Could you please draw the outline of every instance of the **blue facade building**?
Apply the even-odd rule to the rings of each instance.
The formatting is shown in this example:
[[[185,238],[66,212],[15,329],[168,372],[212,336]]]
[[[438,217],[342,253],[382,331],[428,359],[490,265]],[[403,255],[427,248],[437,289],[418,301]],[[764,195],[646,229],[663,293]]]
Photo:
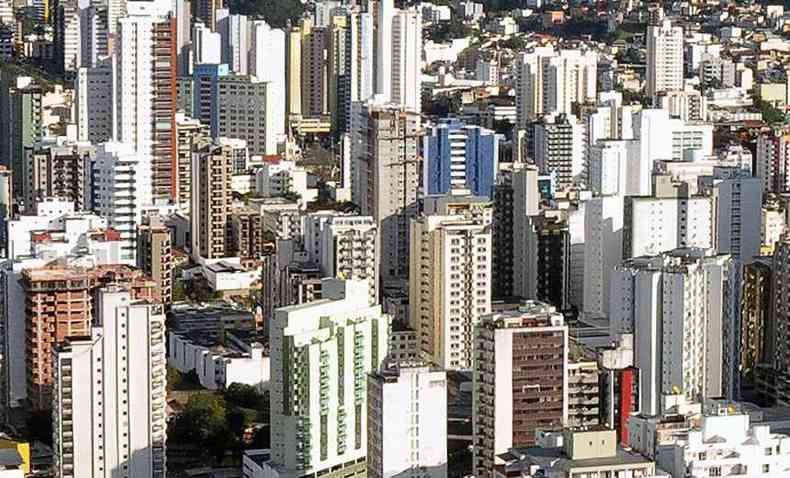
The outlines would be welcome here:
[[[226,76],[230,73],[228,64],[199,64],[195,66],[193,76],[193,114],[195,118],[210,126],[211,135],[215,138],[219,136],[219,82],[220,78]]]
[[[425,194],[446,194],[452,189],[462,188],[471,190],[472,194],[477,196],[492,197],[498,163],[498,148],[500,137],[493,131],[476,126],[468,126],[457,119],[452,118],[442,120],[437,124],[429,127],[423,139],[423,186]]]

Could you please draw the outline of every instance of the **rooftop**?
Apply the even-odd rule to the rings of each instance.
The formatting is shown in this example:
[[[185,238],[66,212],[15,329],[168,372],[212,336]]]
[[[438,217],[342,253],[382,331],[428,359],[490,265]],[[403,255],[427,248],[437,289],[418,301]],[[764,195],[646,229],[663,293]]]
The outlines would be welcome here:
[[[16,448],[8,448],[4,449],[0,449],[0,467],[17,467],[22,465],[23,461],[21,456]]]
[[[652,461],[637,453],[619,447],[614,456],[573,460],[568,458],[561,447],[553,448],[530,447],[513,449],[499,456],[506,462],[508,471],[514,471],[527,468],[531,465],[536,465],[540,467],[555,470],[569,471],[588,468],[599,468],[613,466],[620,468],[640,468],[644,466],[652,465]]]

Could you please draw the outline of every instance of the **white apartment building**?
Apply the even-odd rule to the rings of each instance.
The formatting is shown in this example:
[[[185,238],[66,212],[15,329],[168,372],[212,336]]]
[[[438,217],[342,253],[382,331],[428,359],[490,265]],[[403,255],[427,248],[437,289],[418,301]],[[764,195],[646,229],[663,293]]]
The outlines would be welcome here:
[[[530,121],[544,114],[557,113],[572,114],[571,105],[576,102],[595,101],[597,94],[596,90],[597,72],[597,54],[591,51],[573,50],[556,50],[552,47],[537,47],[531,52],[525,53],[518,59],[516,95],[517,123],[518,128],[526,128]]]
[[[663,91],[684,90],[683,77],[684,65],[683,58],[684,36],[683,27],[673,27],[670,20],[663,20],[662,24],[648,26],[646,39],[647,45],[647,58],[646,91],[648,97],[655,99],[658,93]]]
[[[623,252],[624,197],[617,195],[592,198],[584,202],[584,248],[583,313],[592,317],[604,317],[608,314],[609,304],[609,279],[612,269],[622,260]]]
[[[277,154],[276,145],[285,136],[286,86],[286,77],[285,54],[286,49],[285,32],[279,29],[273,29],[264,21],[254,21],[249,25],[250,44],[248,66],[250,75],[254,76],[259,80],[267,83],[267,93],[270,105],[267,105],[267,149],[266,154]],[[269,146],[274,143],[274,150]]]
[[[240,383],[256,387],[261,393],[267,387],[270,379],[270,362],[263,345],[258,342],[247,343],[235,338],[231,332],[226,334],[229,338],[221,350],[217,350],[216,343],[203,342],[188,332],[178,331],[168,331],[168,365],[184,373],[195,371],[201,386],[210,390],[223,390],[234,383]]]
[[[638,257],[646,255],[656,255],[679,248],[691,247],[709,249],[714,246],[714,207],[711,198],[702,196],[692,197],[664,197],[658,195],[651,197],[628,197],[625,202],[624,235],[624,257]]]
[[[132,144],[140,155],[150,158],[148,183],[152,185],[151,191],[152,197],[164,200],[172,199],[175,187],[171,172],[173,165],[172,151],[175,147],[173,133],[175,123],[174,110],[177,96],[171,86],[175,80],[172,70],[159,67],[161,64],[176,64],[174,42],[172,35],[172,3],[166,0],[126,1],[126,16],[118,20],[113,59],[114,71],[114,141]]]
[[[347,47],[346,58],[346,64],[348,75],[348,92],[343,102],[338,99],[338,110],[343,112],[345,116],[345,129],[350,131],[352,103],[366,100],[376,93],[376,54],[373,49],[377,38],[374,29],[374,15],[367,12],[352,12],[347,18],[349,23],[346,42]]]
[[[674,477],[689,477],[742,476],[766,478],[781,477],[790,475],[790,436],[772,432],[768,424],[751,424],[749,415],[733,411],[727,404],[723,404],[716,410],[708,411],[702,416],[698,425],[691,428],[686,432],[676,434],[671,442],[658,447],[657,465],[662,469],[668,471]]]
[[[93,166],[94,209],[99,215],[108,219],[108,225],[119,232],[125,244],[122,249],[122,263],[136,265],[136,244],[137,226],[141,223],[144,207],[152,203],[152,186],[150,158],[146,153],[137,152],[133,144],[113,142],[98,145]]]
[[[600,140],[595,144],[590,146],[589,155],[589,183],[592,190],[601,195],[640,196],[649,192],[640,190],[640,187],[644,184],[649,186],[649,177],[652,171],[640,170],[639,142],[631,140]]]
[[[272,233],[278,239],[299,239],[302,235],[303,227],[303,212],[296,202],[289,201],[283,198],[272,198],[267,201],[260,204],[260,211],[263,218],[263,225],[264,231]]]
[[[14,11],[11,0],[0,0],[0,23],[11,25],[15,20]]]
[[[432,362],[447,370],[471,369],[473,356],[472,343],[473,329],[481,316],[491,313],[492,253],[492,225],[493,214],[491,203],[486,199],[455,192],[445,196],[429,196],[425,198],[423,214],[411,221],[410,241],[411,247],[409,275],[409,315],[412,327],[422,340],[422,349]]]
[[[256,192],[263,197],[278,197],[293,193],[299,196],[297,201],[302,209],[306,208],[308,202],[316,201],[318,194],[318,189],[308,187],[308,172],[302,167],[296,166],[295,161],[281,160],[277,162],[265,162],[255,173],[255,180]]]
[[[707,121],[707,97],[702,95],[698,90],[686,90],[680,91],[676,90],[674,91],[664,91],[658,94],[656,107],[663,109],[668,111],[671,117],[680,119],[684,121]]]
[[[59,24],[55,29],[56,41],[57,46],[55,46],[56,60],[64,62],[59,65],[67,75],[73,78],[73,76],[81,65],[81,47],[80,10],[77,2],[61,2],[55,14],[54,22]]]
[[[475,328],[474,343],[475,352],[473,382],[473,469],[476,477],[495,477],[495,466],[504,464],[500,455],[515,447],[527,447],[535,444],[537,431],[561,429],[568,419],[568,329],[561,314],[555,308],[544,303],[528,301],[516,310],[486,315]]]
[[[447,389],[446,372],[415,364],[401,364],[383,368],[369,375],[367,387],[368,401],[368,443],[367,476],[373,478],[445,478],[447,474]]]
[[[630,140],[634,139],[634,125],[633,127],[634,114],[642,108],[638,105],[621,105],[620,100],[616,99],[599,104],[595,112],[590,114],[587,118],[586,136],[587,144],[591,147],[595,146],[599,140]]]
[[[267,465],[269,477],[298,476],[332,471],[340,476],[366,476],[368,431],[367,374],[378,369],[387,354],[389,316],[382,313],[381,307],[368,305],[369,285],[366,281],[344,281],[325,279],[322,283],[322,300],[276,309],[270,330],[271,383],[271,460]]]
[[[422,33],[422,17],[416,9],[397,10],[392,19],[392,37],[390,41],[392,49],[391,62],[391,77],[386,77],[384,81],[389,82],[389,86],[384,88],[389,89],[389,98],[392,102],[420,112],[421,108],[421,83]]]
[[[640,369],[640,385],[639,410],[648,415],[655,415],[661,411],[660,396],[679,390],[692,400],[708,397],[731,396],[734,384],[735,362],[736,286],[735,262],[727,255],[712,255],[700,249],[679,249],[659,256],[634,258],[616,267],[612,272],[611,287],[610,325],[612,336],[635,333],[635,366]]]
[[[713,155],[713,125],[705,123],[687,123],[680,119],[670,118],[669,111],[660,109],[644,109],[633,115],[634,138],[638,141],[639,148],[638,157],[633,159],[638,177],[640,195],[649,195],[651,191],[651,174],[657,161],[685,161],[692,160],[696,157],[709,157]]]
[[[368,216],[332,216],[323,224],[320,237],[320,258],[318,262],[324,277],[333,277],[341,279],[366,280],[370,283],[371,304],[378,304],[378,276],[376,243],[377,239],[377,229],[372,217]]]
[[[75,110],[78,129],[78,141],[89,141],[94,144],[108,141],[112,138],[113,130],[113,70],[110,61],[106,60],[91,67],[79,67],[75,81]]]
[[[128,291],[114,287],[100,290],[97,299],[97,325],[90,338],[73,338],[57,349],[54,361],[54,394],[53,405],[55,470],[58,477],[110,476],[115,475],[161,478],[166,477],[166,404],[165,317],[162,305],[143,302],[133,302]]]
[[[222,38],[219,32],[214,32],[208,27],[201,23],[196,23],[192,28],[192,53],[194,65],[203,64],[220,64],[222,61]]]

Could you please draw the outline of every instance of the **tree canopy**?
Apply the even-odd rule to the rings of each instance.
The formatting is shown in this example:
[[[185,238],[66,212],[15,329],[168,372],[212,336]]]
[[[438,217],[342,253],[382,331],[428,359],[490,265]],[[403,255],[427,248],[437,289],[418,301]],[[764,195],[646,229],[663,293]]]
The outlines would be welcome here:
[[[232,14],[241,14],[264,19],[272,28],[284,28],[289,20],[294,24],[301,17],[304,12],[304,5],[298,0],[229,0],[228,7]]]

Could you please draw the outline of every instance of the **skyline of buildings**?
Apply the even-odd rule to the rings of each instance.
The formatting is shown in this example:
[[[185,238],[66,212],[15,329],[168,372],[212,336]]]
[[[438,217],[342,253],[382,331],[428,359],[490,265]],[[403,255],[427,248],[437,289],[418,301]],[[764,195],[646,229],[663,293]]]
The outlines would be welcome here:
[[[790,18],[779,5],[611,4],[560,6],[529,0],[517,10],[463,0],[444,5],[376,0],[283,1],[282,11],[210,0],[76,2],[39,0],[25,6],[0,1],[0,405],[0,463],[0,476],[18,478],[23,467],[38,477],[228,475],[250,478],[343,478],[367,476],[409,478],[618,476],[652,478],[743,475],[773,478],[790,474],[790,438],[783,434],[790,397],[787,285],[790,278],[790,166],[786,32]],[[34,459],[17,438],[34,442]]]

